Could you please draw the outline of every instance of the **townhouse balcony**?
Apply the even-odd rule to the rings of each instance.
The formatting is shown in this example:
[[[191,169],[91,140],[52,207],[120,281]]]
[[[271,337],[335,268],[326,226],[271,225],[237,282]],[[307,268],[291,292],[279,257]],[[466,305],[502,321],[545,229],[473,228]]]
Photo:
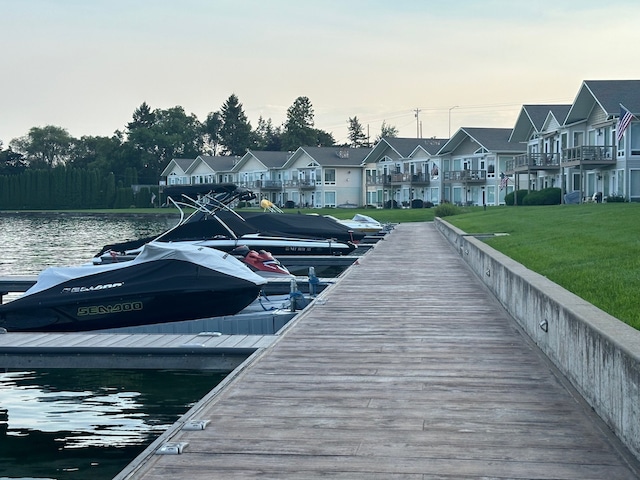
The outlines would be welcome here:
[[[522,172],[552,170],[559,170],[560,168],[561,156],[559,152],[554,153],[529,153],[517,156],[512,160],[508,160],[506,163],[506,174],[510,174]]]
[[[306,180],[287,180],[282,182],[282,187],[289,188],[294,188],[300,190],[312,190],[318,187],[316,181]]]
[[[315,181],[305,180],[299,180],[298,183],[298,188],[302,190],[312,190],[316,188],[316,183]]]
[[[413,174],[409,173],[401,173],[382,175],[374,177],[368,176],[366,179],[366,186],[385,186],[389,187],[393,186],[410,185],[422,186],[430,184],[430,175],[418,172]]]
[[[447,171],[443,172],[443,180],[448,183],[455,182],[459,182],[465,184],[484,184],[486,181],[486,170],[462,170],[460,171]]]
[[[584,166],[594,168],[612,166],[616,164],[615,146],[581,146],[579,147],[568,148],[563,150],[563,156],[561,160],[561,166],[565,167]]]
[[[412,185],[418,185],[420,186],[425,185],[429,185],[431,177],[426,173],[419,172],[411,174],[407,174],[409,183]]]
[[[259,180],[254,183],[256,183],[256,187],[262,190],[273,190],[277,191],[281,190],[283,186],[283,182],[278,180]]]

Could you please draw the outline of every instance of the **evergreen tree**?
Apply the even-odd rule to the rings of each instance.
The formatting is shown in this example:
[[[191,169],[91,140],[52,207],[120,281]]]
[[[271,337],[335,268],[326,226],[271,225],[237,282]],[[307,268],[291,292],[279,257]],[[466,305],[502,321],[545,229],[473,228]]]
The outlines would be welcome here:
[[[220,132],[223,122],[221,115],[221,113],[216,111],[208,114],[207,118],[203,123],[202,128],[204,145],[209,154],[213,156],[218,155],[220,147]]]
[[[362,125],[356,116],[348,119],[348,138],[351,146],[355,148],[365,146],[369,146],[367,138]]]
[[[297,98],[287,111],[287,117],[282,138],[282,149],[288,151],[293,151],[302,146],[316,146],[318,135],[314,127],[314,112],[313,107],[308,97],[302,96]]]
[[[383,121],[380,134],[376,137],[376,143],[380,141],[382,138],[386,137],[393,138],[397,138],[398,134],[399,134],[398,130],[395,126],[389,125],[386,124],[386,121]]]
[[[255,139],[255,147],[257,150],[274,151],[280,151],[282,143],[281,139],[282,133],[280,128],[273,126],[271,118],[265,121],[261,115],[258,120],[258,124],[254,133]]]
[[[324,147],[331,146],[335,145],[335,140],[332,134],[322,130],[317,129],[315,130],[316,136],[316,146]]]
[[[224,147],[225,154],[240,156],[244,155],[248,149],[252,148],[253,144],[252,131],[251,126],[236,95],[233,93],[221,107],[221,113],[222,125],[219,132],[220,141]]]
[[[336,143],[331,134],[319,129],[314,128],[314,112],[313,107],[308,97],[301,97],[297,98],[287,111],[287,117],[282,134],[281,150],[293,151],[302,146],[331,146]]]

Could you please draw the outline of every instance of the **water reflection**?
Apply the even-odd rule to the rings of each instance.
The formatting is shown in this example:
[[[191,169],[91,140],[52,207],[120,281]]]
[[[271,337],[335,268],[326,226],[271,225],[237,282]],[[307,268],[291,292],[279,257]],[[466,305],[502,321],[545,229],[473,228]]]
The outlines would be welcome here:
[[[218,383],[224,376],[209,372],[166,371],[92,370],[78,369],[74,370],[49,370],[0,373],[0,474],[13,478],[40,477],[63,479],[91,478],[96,480],[112,478],[149,444]]]
[[[0,257],[0,275],[30,275],[38,273],[47,267],[79,264],[89,261],[106,244],[159,234],[176,223],[179,215],[168,213],[164,215],[91,215],[44,213],[28,213],[12,214],[2,213],[0,217],[0,243],[3,247]]]

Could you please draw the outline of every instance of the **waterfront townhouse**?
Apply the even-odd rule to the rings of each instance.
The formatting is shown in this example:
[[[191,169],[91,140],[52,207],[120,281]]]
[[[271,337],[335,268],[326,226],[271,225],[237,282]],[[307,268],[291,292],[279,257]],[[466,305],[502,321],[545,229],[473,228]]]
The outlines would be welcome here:
[[[256,194],[259,199],[266,199],[277,205],[284,205],[285,201],[283,187],[283,167],[286,162],[291,156],[292,152],[272,151],[255,151],[249,150],[232,169],[238,185],[250,189]]]
[[[364,174],[365,178],[363,203],[378,207],[402,206],[421,207],[427,204],[439,204],[441,197],[439,178],[440,160],[436,155],[440,148],[446,143],[445,139],[396,138],[384,137],[375,146],[363,161]]]
[[[514,130],[513,141],[527,141],[527,152],[507,166],[507,173],[514,174],[520,188],[533,189],[555,186],[562,188],[565,201],[570,203],[605,198],[613,195],[623,197],[631,201],[640,201],[640,123],[631,120],[627,128],[618,135],[618,123],[626,110],[633,115],[640,113],[640,80],[591,80],[583,82],[574,100],[561,120],[562,113],[566,106],[549,106],[545,122],[538,129],[531,129],[528,139],[522,111]]]
[[[235,182],[253,190],[260,199],[267,198],[276,205],[294,207],[327,207],[372,205],[378,207],[420,207],[447,201],[462,205],[501,205],[506,194],[516,189],[537,190],[550,187],[561,187],[564,202],[578,202],[615,196],[631,201],[640,200],[640,80],[589,80],[582,83],[573,103],[554,105],[523,105],[513,128],[462,127],[449,139],[383,138],[373,148],[319,147],[300,147],[294,152],[249,151],[242,158],[200,156],[195,159],[172,159],[163,172],[161,185],[222,183]],[[618,122],[628,112],[623,131]]]
[[[622,112],[623,107],[633,115],[640,114],[640,80],[602,80],[583,82],[564,123],[563,139],[568,143],[561,160],[565,180],[564,185],[566,192],[579,192],[579,199],[592,199],[595,193],[605,196],[616,195],[624,197],[630,201],[640,201],[640,124],[636,121],[630,123],[626,129],[618,131],[620,118],[624,116]]]
[[[185,185],[190,184],[190,179],[186,172],[195,160],[196,159],[185,159],[180,158],[176,159],[172,159],[165,168],[161,174],[161,178],[165,179],[160,181],[160,185]]]
[[[283,181],[283,194],[284,206],[291,207],[309,207],[313,208],[332,207],[350,207],[361,206],[363,186],[362,165],[363,160],[370,152],[371,148],[325,147],[300,147],[292,154],[283,167],[282,177]]]
[[[440,181],[442,186],[443,200],[460,205],[497,205],[504,204],[504,195],[513,189],[512,182],[502,181],[508,161],[513,161],[517,155],[525,153],[526,149],[524,145],[509,141],[512,132],[511,128],[489,128],[465,127],[459,129],[452,137],[438,152],[438,156],[441,163]]]
[[[186,172],[190,177],[192,185],[208,184],[213,183],[231,183],[235,181],[232,171],[234,165],[238,162],[240,158],[235,156],[208,156],[203,155],[198,156]]]
[[[192,159],[172,159],[165,168],[161,174],[161,178],[165,178],[164,184],[169,185],[195,185],[219,183],[229,183],[234,181],[232,170],[233,166],[239,161],[239,157],[223,156],[210,156],[202,155]]]
[[[510,176],[516,188],[535,190],[552,187],[561,187],[560,177],[562,150],[562,125],[571,107],[570,103],[565,105],[524,105],[520,112],[510,138],[510,142],[526,145],[526,153],[516,156],[515,159],[507,162],[505,174]]]

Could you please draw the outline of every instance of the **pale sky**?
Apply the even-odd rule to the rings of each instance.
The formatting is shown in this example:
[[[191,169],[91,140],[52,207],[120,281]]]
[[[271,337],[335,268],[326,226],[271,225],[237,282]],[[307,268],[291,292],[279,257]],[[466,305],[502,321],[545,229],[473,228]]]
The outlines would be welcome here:
[[[6,147],[13,138],[26,135],[32,126],[57,125],[75,137],[90,135],[110,136],[129,122],[135,109],[143,102],[162,110],[180,105],[203,121],[235,92],[254,129],[260,115],[278,125],[286,120],[286,111],[298,96],[308,96],[315,110],[315,127],[332,133],[339,144],[347,140],[347,119],[356,115],[374,140],[383,121],[398,128],[401,137],[447,137],[461,127],[513,127],[522,104],[572,103],[583,80],[616,79],[639,79],[640,4],[639,0],[91,0],[0,0],[0,138]],[[417,123],[414,110],[420,110]]]

